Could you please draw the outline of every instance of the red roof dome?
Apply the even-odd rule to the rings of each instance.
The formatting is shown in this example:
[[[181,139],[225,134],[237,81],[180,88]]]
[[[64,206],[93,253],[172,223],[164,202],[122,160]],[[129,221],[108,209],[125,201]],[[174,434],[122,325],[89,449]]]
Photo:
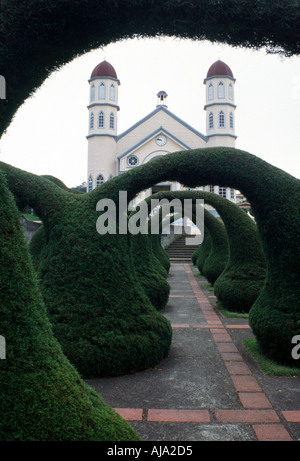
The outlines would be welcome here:
[[[117,79],[117,75],[115,70],[113,66],[108,62],[107,61],[103,61],[96,66],[93,71],[90,78],[99,77],[110,77],[116,79]]]
[[[211,65],[207,73],[207,78],[215,76],[229,76],[233,78],[233,74],[229,66],[225,63],[220,60],[217,61]]]

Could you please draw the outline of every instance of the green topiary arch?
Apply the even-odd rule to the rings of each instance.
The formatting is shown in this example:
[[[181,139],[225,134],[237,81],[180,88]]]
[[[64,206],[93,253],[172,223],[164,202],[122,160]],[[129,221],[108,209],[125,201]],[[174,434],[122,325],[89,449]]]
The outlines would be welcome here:
[[[235,46],[242,46],[255,49],[265,47],[272,52],[281,52],[288,56],[299,53],[300,49],[299,27],[300,11],[297,0],[286,2],[262,2],[227,0],[226,2],[217,0],[169,0],[162,2],[158,0],[73,0],[69,2],[41,0],[31,0],[27,2],[18,0],[2,0],[0,14],[0,72],[7,80],[7,103],[0,105],[0,134],[6,129],[19,106],[40,86],[50,73],[74,58],[88,51],[118,40],[135,37],[154,37],[162,35],[226,43]]]
[[[141,191],[167,179],[177,181],[191,188],[209,183],[236,188],[242,192],[251,203],[266,260],[267,273],[265,285],[251,310],[250,324],[264,352],[280,362],[296,364],[291,355],[291,342],[294,335],[300,334],[299,316],[300,278],[298,267],[298,257],[300,250],[300,213],[298,205],[300,200],[300,183],[297,179],[249,153],[231,148],[211,148],[169,154],[112,179],[88,194],[74,195],[63,191],[50,182],[4,164],[0,165],[7,175],[10,187],[16,196],[27,196],[28,203],[35,208],[42,218],[48,236],[47,251],[40,274],[44,294],[56,333],[65,343],[65,354],[72,354],[76,347],[76,336],[86,334],[86,339],[73,357],[79,367],[86,366],[88,356],[90,362],[88,373],[96,373],[94,368],[101,358],[102,366],[98,373],[122,373],[148,366],[160,360],[168,351],[171,336],[165,319],[152,311],[139,291],[139,285],[133,277],[126,235],[115,235],[97,236],[95,225],[99,212],[95,212],[98,200],[109,197],[118,207],[119,191],[126,190],[128,194],[128,203]],[[101,318],[100,337],[104,339],[95,343],[89,339],[96,325],[91,316]],[[134,331],[147,338],[136,348],[135,343],[140,337]],[[71,332],[67,322],[77,320],[78,324]],[[109,334],[113,327],[118,334]],[[153,334],[157,335],[155,342],[151,338]],[[85,315],[87,325],[83,328]],[[116,277],[120,280],[116,288]]]
[[[0,405],[1,409],[0,428],[0,441],[104,441],[139,440],[138,436],[127,422],[125,421],[103,401],[102,397],[84,383],[75,369],[66,358],[52,332],[28,252],[16,205],[5,183],[3,175],[0,171],[0,200],[1,204],[0,223],[1,304],[1,334],[6,340],[6,360],[0,360]]]
[[[226,257],[224,267],[224,271],[213,280],[205,274],[208,257],[204,265],[200,270],[210,283],[214,284],[214,290],[218,299],[226,309],[238,312],[248,312],[259,294],[264,283],[266,275],[265,264],[265,259],[263,254],[260,240],[255,222],[241,209],[235,204],[215,194],[202,191],[182,191],[180,192],[162,192],[154,195],[153,198],[165,198],[172,200],[177,198],[183,201],[188,198],[194,200],[203,199],[217,210],[224,223],[228,239],[229,253]],[[212,241],[216,232],[220,235],[217,225],[213,222],[217,220],[213,216],[205,215],[205,224],[211,234]],[[209,224],[212,220],[215,229],[210,230]],[[212,263],[214,268],[216,263]],[[221,223],[217,221],[220,227]]]
[[[249,319],[252,328],[264,353],[279,362],[300,366],[292,357],[291,352],[292,347],[291,342],[293,337],[300,334],[299,310],[300,286],[299,260],[300,248],[300,181],[294,177],[249,153],[233,148],[218,147],[173,153],[156,159],[121,176],[100,191],[94,190],[90,197],[95,206],[98,199],[105,193],[117,201],[117,189],[128,190],[128,199],[132,200],[138,192],[167,179],[177,181],[191,188],[209,183],[234,188],[241,191],[250,202],[256,222],[266,261],[267,276],[265,284],[258,298],[252,307]]]

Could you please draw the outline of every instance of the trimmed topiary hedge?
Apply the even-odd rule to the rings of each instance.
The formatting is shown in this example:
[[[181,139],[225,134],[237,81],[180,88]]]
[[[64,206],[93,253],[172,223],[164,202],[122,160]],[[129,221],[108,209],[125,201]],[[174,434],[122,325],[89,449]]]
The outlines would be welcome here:
[[[5,170],[11,189],[16,196],[22,196],[36,211],[43,221],[44,233],[44,242],[39,255],[38,275],[47,310],[55,336],[59,341],[65,354],[83,376],[87,378],[98,376],[112,376],[134,372],[154,366],[167,355],[171,343],[172,331],[170,323],[166,318],[157,312],[148,299],[137,275],[130,247],[132,240],[132,235],[100,235],[96,229],[96,223],[99,216],[93,201],[94,194],[71,194],[48,180],[22,171],[1,163],[1,169]]]
[[[205,230],[209,232],[211,245],[210,251],[207,257],[204,262],[201,272],[203,276],[207,279],[210,284],[214,285],[215,282],[222,273],[227,263],[228,259],[228,241],[226,231],[224,225],[218,220],[210,213],[205,209]]]
[[[118,185],[116,190],[128,190],[128,199],[134,198],[138,192],[157,183],[167,180],[177,181],[191,188],[209,183],[240,190],[247,198],[251,204],[266,261],[267,274],[265,285],[250,311],[249,322],[264,353],[274,359],[295,366],[300,366],[291,356],[292,346],[291,342],[293,337],[300,334],[299,312],[300,286],[300,279],[298,255],[300,254],[300,211],[298,205],[300,201],[300,183],[298,179],[247,152],[232,148],[218,147],[179,152],[166,155],[134,169],[116,178],[116,182],[109,185],[112,187]],[[96,202],[100,193],[96,190],[93,194]],[[106,189],[111,195],[117,199],[116,192]]]
[[[132,295],[127,305],[131,306],[130,312],[140,313],[146,303],[138,296],[142,303],[137,305],[137,297],[134,292],[115,289],[116,276],[121,281],[120,286],[128,288],[128,280],[134,284],[128,253],[126,241],[122,235],[107,235],[99,239],[95,232],[95,223],[99,214],[95,211],[99,199],[108,197],[118,205],[119,191],[127,190],[129,202],[142,190],[167,179],[177,181],[191,188],[209,183],[234,188],[241,191],[251,203],[266,260],[267,272],[266,283],[250,311],[250,324],[264,352],[273,358],[297,366],[291,355],[291,343],[293,336],[300,334],[299,314],[300,278],[298,267],[298,256],[300,252],[300,213],[298,205],[300,200],[300,184],[299,180],[253,155],[237,149],[218,147],[179,152],[166,155],[112,179],[88,194],[72,195],[72,204],[60,195],[64,192],[56,188],[50,190],[50,181],[41,183],[41,179],[3,164],[0,165],[7,173],[11,190],[17,195],[26,195],[29,202],[35,201],[48,223],[49,241],[49,252],[45,260],[44,273],[41,269],[43,290],[46,301],[51,304],[49,311],[54,321],[54,328],[59,327],[62,339],[67,337],[68,328],[63,326],[68,319],[65,298],[86,299],[77,311],[82,327],[83,312],[91,313],[90,303],[98,289],[106,306],[117,306],[116,312],[127,312],[122,301]],[[153,362],[165,355],[170,343],[171,333],[166,338],[166,320],[161,316],[153,323],[151,312],[146,328],[147,346],[135,354],[139,367],[151,362],[143,359],[151,356]],[[150,324],[162,333],[153,351],[150,342]],[[94,274],[101,261],[103,269],[101,279],[101,291],[98,284],[92,285],[97,279]],[[119,348],[112,335],[106,338],[110,351]],[[125,358],[123,354],[114,371],[125,371]],[[71,342],[80,331],[78,322],[78,333],[75,328],[68,338]],[[144,328],[140,328],[141,317],[137,316],[137,331],[144,334]],[[139,340],[126,329],[132,344]],[[110,324],[118,331],[120,320]],[[70,305],[70,317],[74,318],[74,306]],[[88,357],[83,347],[81,357]],[[74,280],[79,277],[81,281],[74,286]],[[82,241],[82,227],[86,228]],[[114,309],[109,307],[108,312],[113,313]],[[94,323],[87,323],[91,328]]]
[[[215,279],[214,286],[214,291],[218,299],[226,309],[238,312],[248,312],[260,293],[266,278],[266,266],[260,239],[258,233],[256,224],[245,212],[232,202],[212,193],[200,191],[183,191],[177,192],[158,193],[154,196],[165,197],[170,200],[178,198],[182,201],[187,198],[195,200],[199,199],[203,199],[217,210],[225,226],[228,239],[229,252],[223,272]],[[205,275],[203,268],[205,271],[206,261],[201,271]],[[205,224],[208,220],[205,216]]]
[[[166,305],[169,297],[170,287],[166,279],[166,275],[164,276],[160,267],[161,265],[154,255],[150,241],[147,235],[140,234],[132,236],[132,242],[131,246],[133,261],[133,266],[135,269],[141,284],[152,305],[158,310],[163,309]]]
[[[63,354],[59,345],[53,334],[37,284],[36,277],[31,263],[18,212],[12,196],[6,187],[3,175],[0,171],[0,256],[1,278],[0,333],[6,340],[6,358],[0,361],[0,405],[1,409],[0,428],[0,441],[104,441],[139,440],[138,436],[127,422],[108,406],[99,395],[83,382],[77,372]]]
[[[300,46],[299,27],[300,12],[297,0],[290,0],[286,2],[261,2],[228,0],[225,2],[213,0],[189,0],[189,2],[170,0],[162,2],[158,0],[129,0],[125,1],[117,0],[73,0],[69,2],[42,0],[2,0],[0,15],[0,51],[1,73],[6,78],[8,104],[0,104],[0,133],[5,130],[17,109],[43,82],[51,72],[76,57],[88,51],[125,38],[136,37],[154,37],[159,35],[174,36],[223,43],[251,48],[266,47],[273,52],[280,51],[287,55],[299,54]]]
[[[199,247],[194,253],[192,256],[192,260],[194,264],[198,269],[202,275],[202,271],[204,263],[210,252],[211,248],[211,238],[209,233],[207,229],[206,230],[204,226],[204,236],[202,244]]]

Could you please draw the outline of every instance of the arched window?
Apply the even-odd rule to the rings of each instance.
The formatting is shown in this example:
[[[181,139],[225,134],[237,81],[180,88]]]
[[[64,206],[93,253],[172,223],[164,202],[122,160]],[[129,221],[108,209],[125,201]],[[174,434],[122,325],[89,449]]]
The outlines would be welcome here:
[[[88,182],[88,192],[90,192],[93,188],[93,180],[92,175],[89,175]]]
[[[219,128],[225,128],[225,115],[223,111],[220,111],[219,114]]]
[[[210,112],[209,115],[209,129],[213,129],[214,127],[214,117],[212,112]]]
[[[98,128],[104,128],[104,112],[102,111],[100,111],[98,115]]]
[[[109,98],[110,100],[115,101],[115,85],[113,84],[110,85]]]
[[[103,175],[101,174],[99,174],[96,179],[96,187],[97,187],[105,182],[104,179]]]
[[[113,113],[111,113],[110,116],[110,120],[109,125],[110,129],[114,129],[115,125],[115,118]]]
[[[208,100],[212,100],[214,97],[214,88],[212,83],[210,83],[208,87]]]
[[[98,95],[100,100],[101,99],[105,99],[105,86],[104,82],[101,82],[99,86]]]
[[[93,111],[90,115],[90,128],[91,130],[94,129],[94,115]]]
[[[229,118],[230,128],[233,129],[234,127],[234,117],[232,112],[230,112]]]
[[[91,86],[90,93],[90,100],[93,101],[95,100],[95,85],[94,82]]]
[[[225,91],[224,84],[221,80],[218,85],[218,98],[221,99],[225,98]]]
[[[231,100],[235,99],[233,97],[233,86],[231,82],[229,85],[229,99]]]

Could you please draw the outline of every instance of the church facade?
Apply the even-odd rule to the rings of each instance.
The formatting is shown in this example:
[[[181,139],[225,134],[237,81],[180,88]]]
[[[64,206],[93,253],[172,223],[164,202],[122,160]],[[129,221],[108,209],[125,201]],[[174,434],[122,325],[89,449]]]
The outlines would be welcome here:
[[[105,60],[95,67],[89,79],[90,97],[88,108],[89,115],[88,152],[87,191],[91,190],[113,177],[152,160],[157,157],[178,151],[217,146],[235,147],[236,136],[235,131],[235,108],[234,91],[235,79],[229,66],[220,60],[211,65],[204,80],[206,100],[204,108],[206,115],[205,135],[168,110],[167,101],[167,93],[161,90],[157,95],[157,104],[155,109],[122,133],[118,134],[118,94],[120,82],[113,66]],[[133,205],[155,192],[162,190],[185,190],[181,184],[174,182],[166,184],[157,184],[150,189],[141,193]],[[236,193],[234,189],[210,185],[198,188],[216,193],[232,201],[236,202]]]

